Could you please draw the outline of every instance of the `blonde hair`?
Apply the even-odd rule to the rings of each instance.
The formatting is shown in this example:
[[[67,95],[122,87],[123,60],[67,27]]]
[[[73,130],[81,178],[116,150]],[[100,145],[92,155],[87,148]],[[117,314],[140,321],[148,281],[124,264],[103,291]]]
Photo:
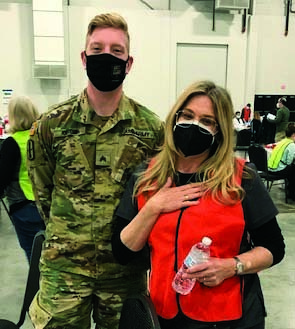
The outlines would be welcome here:
[[[89,36],[91,36],[93,32],[96,28],[113,28],[122,30],[125,34],[127,39],[127,49],[129,54],[130,48],[130,38],[128,30],[128,26],[127,23],[123,17],[117,13],[107,13],[105,14],[96,15],[90,22],[88,26],[87,34],[86,35],[86,39],[85,50],[86,50],[88,43]]]
[[[14,132],[27,130],[31,128],[33,122],[39,117],[39,113],[36,107],[32,102],[30,98],[26,96],[19,96],[11,99],[8,105],[9,130],[10,133],[14,133]]]
[[[254,119],[260,120],[261,117],[259,111],[254,111]]]
[[[216,150],[214,154],[204,161],[198,169],[198,176],[212,196],[215,201],[225,204],[233,204],[242,199],[244,195],[244,191],[238,183],[236,179],[237,169],[238,165],[233,150],[233,133],[232,120],[233,106],[230,95],[226,89],[216,85],[211,81],[199,81],[189,86],[179,97],[166,118],[165,137],[165,142],[160,152],[155,156],[153,165],[148,168],[146,172],[140,175],[135,187],[135,195],[142,192],[147,196],[148,192],[152,194],[156,193],[166,182],[168,177],[176,178],[176,170],[175,165],[180,155],[174,144],[173,133],[173,129],[176,123],[176,113],[183,108],[194,97],[200,95],[205,95],[210,98],[213,105],[214,112],[218,125],[218,132],[215,136],[217,144]],[[202,179],[200,173],[204,173]]]

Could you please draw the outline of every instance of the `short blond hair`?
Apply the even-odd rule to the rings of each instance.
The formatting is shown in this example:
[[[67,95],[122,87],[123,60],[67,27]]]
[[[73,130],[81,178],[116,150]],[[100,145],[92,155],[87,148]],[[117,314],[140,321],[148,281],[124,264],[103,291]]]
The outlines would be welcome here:
[[[36,106],[33,103],[29,97],[25,96],[19,96],[11,99],[8,105],[9,130],[10,133],[14,133],[14,132],[27,130],[31,128],[33,122],[39,117],[39,113]]]
[[[126,21],[122,16],[117,13],[106,13],[104,14],[96,15],[89,23],[86,36],[85,50],[86,50],[88,43],[89,36],[91,36],[93,32],[96,28],[113,28],[121,30],[125,33],[127,40],[127,49],[129,54],[130,48],[130,38],[128,30],[128,25]]]

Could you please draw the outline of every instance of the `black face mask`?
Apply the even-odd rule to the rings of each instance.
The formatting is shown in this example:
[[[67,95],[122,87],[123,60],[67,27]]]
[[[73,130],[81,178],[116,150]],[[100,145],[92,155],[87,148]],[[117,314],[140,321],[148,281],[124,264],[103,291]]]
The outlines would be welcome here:
[[[176,148],[182,152],[185,157],[190,156],[202,154],[202,153],[210,148],[214,142],[214,135],[209,131],[201,127],[196,124],[178,123],[174,126],[173,138],[174,136],[174,141]]]
[[[110,54],[105,53],[96,55],[91,55],[87,56],[85,51],[86,60],[86,67],[87,75],[92,84],[99,90],[105,92],[113,91],[121,85],[125,78],[126,74],[126,66],[129,58],[125,61]]]

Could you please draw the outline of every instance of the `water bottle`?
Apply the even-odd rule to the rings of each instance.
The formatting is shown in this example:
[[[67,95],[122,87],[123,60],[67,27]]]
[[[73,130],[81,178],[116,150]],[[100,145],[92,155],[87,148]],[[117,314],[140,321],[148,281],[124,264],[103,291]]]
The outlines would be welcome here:
[[[183,279],[182,276],[185,270],[186,269],[196,264],[202,263],[207,261],[210,256],[210,247],[212,240],[208,237],[203,237],[201,242],[199,242],[192,247],[189,253],[186,257],[182,265],[176,274],[173,280],[172,285],[173,289],[178,293],[184,295],[189,294],[195,285],[196,279]]]

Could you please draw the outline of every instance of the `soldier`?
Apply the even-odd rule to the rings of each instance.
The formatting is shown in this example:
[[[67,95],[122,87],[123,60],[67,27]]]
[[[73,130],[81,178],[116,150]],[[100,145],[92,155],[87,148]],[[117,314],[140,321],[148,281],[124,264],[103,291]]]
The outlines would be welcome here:
[[[163,140],[163,124],[155,114],[123,93],[123,80],[132,67],[133,57],[129,55],[129,36],[127,23],[120,15],[107,13],[95,16],[89,23],[87,32],[85,50],[81,52],[81,58],[89,80],[86,88],[81,94],[53,107],[34,124],[30,133],[31,137],[28,143],[28,160],[30,173],[38,206],[46,224],[46,237],[40,262],[41,278],[39,291],[35,297],[30,309],[30,316],[35,328],[90,328],[91,324],[90,315],[93,309],[93,318],[96,323],[96,328],[111,329],[117,328],[122,302],[128,293],[146,292],[146,262],[142,261],[133,264],[127,268],[120,265],[114,260],[111,249],[112,218],[128,179],[136,166],[156,153]]]

